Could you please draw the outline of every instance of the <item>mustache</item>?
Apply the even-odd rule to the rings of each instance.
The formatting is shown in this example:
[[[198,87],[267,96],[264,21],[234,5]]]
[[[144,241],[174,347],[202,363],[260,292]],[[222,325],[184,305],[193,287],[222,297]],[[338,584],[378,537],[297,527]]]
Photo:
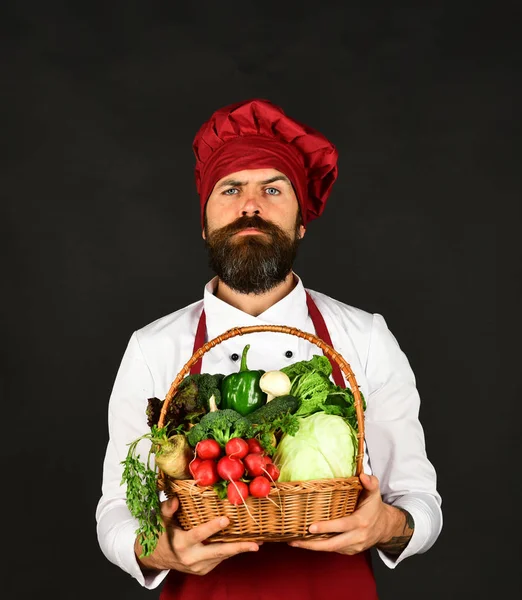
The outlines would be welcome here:
[[[266,221],[257,215],[252,216],[244,216],[240,217],[233,222],[221,229],[221,233],[224,235],[232,235],[247,228],[251,227],[267,233],[274,233],[278,228],[270,222]]]

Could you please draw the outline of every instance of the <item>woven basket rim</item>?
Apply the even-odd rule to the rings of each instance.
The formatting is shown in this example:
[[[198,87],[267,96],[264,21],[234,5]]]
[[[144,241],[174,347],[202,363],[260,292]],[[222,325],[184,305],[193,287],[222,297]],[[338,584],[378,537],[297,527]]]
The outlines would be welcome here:
[[[354,476],[343,478],[330,478],[311,480],[307,480],[283,482],[270,482],[271,490],[269,495],[287,491],[293,491],[299,488],[306,490],[323,491],[329,491],[355,485],[361,487],[359,476]],[[179,488],[176,493],[186,493],[193,496],[215,497],[216,493],[213,486],[199,486],[194,479],[181,480],[168,477],[169,486]]]

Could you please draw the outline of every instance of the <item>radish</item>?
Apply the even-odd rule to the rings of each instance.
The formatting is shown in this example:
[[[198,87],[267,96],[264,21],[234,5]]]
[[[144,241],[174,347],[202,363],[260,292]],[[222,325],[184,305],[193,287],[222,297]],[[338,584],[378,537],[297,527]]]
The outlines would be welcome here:
[[[236,437],[231,439],[226,443],[225,447],[225,451],[226,455],[232,457],[240,459],[244,458],[249,452],[249,445],[244,439]]]
[[[189,470],[193,477],[195,477],[195,472],[202,462],[203,462],[201,458],[197,457],[195,457],[189,464]]]
[[[267,464],[272,463],[272,460],[270,456],[266,455],[264,455],[265,463]]]
[[[265,498],[273,504],[280,509],[281,515],[283,518],[284,514],[281,501],[281,496],[279,491],[276,486],[276,491],[279,497],[280,503],[278,504],[272,500],[269,496],[272,488],[269,480],[264,476],[256,476],[249,484],[249,491],[252,496],[258,498]],[[270,466],[275,466],[271,464]]]
[[[194,476],[196,483],[202,486],[210,486],[216,484],[219,480],[219,476],[216,462],[211,459],[206,459],[208,460],[203,460],[196,470]]]
[[[236,481],[240,479],[243,475],[245,471],[245,468],[242,461],[239,459],[227,456],[223,456],[217,464],[217,471],[220,477],[225,480],[230,481]]]
[[[231,480],[227,488],[227,497],[231,504],[237,505],[244,504],[245,500],[249,495],[249,488],[247,484],[241,481],[237,481]]]
[[[271,486],[269,481],[266,477],[262,476],[257,476],[250,482],[249,486],[249,490],[250,494],[254,497],[260,498],[267,497],[271,490]]]
[[[249,486],[245,482],[233,479],[229,481],[227,488],[227,497],[230,503],[234,505],[238,505],[242,504],[252,520],[258,525],[260,525],[249,509],[247,504],[245,501],[249,494]]]
[[[212,439],[205,439],[197,443],[196,448],[196,452],[197,456],[203,460],[211,459],[215,459],[219,458],[222,454],[221,447],[217,441]]]
[[[276,465],[272,463],[270,463],[265,466],[265,474],[264,476],[271,480],[275,482],[279,477],[280,476],[280,472]]]
[[[251,438],[246,440],[248,445],[249,451],[249,453],[258,453],[260,454],[264,452],[264,451],[259,441],[255,438]]]
[[[258,454],[251,454],[253,453],[247,455],[244,459],[244,464],[246,467],[248,474],[253,477],[263,475],[266,463],[264,455]]]

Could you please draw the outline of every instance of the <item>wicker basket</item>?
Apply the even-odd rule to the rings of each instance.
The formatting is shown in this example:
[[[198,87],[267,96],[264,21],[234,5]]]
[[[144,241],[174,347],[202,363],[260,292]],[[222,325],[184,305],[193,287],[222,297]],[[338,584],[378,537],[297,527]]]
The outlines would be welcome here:
[[[211,537],[208,541],[290,541],[295,539],[312,538],[317,539],[330,537],[335,534],[311,534],[307,528],[315,521],[335,519],[351,513],[355,509],[362,486],[359,479],[362,469],[364,450],[364,419],[361,395],[354,375],[348,363],[330,346],[315,335],[288,326],[263,325],[233,328],[203,345],[187,362],[172,384],[166,396],[157,426],[163,427],[167,407],[181,382],[190,371],[191,367],[209,350],[220,343],[235,336],[259,332],[275,332],[289,334],[305,339],[318,346],[326,356],[336,361],[349,383],[353,393],[358,427],[358,451],[356,459],[356,473],[354,477],[321,480],[272,483],[269,498],[248,497],[246,501],[250,514],[243,505],[232,505],[227,499],[221,500],[212,488],[199,486],[192,480],[175,480],[160,471],[157,484],[169,498],[178,495],[180,505],[176,514],[181,527],[187,530],[220,516],[227,516],[230,521],[229,525],[219,533]]]

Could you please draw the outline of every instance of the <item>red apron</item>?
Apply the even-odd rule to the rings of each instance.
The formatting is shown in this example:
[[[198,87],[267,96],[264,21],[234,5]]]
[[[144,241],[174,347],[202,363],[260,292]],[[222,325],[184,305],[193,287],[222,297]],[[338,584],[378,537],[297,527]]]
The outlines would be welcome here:
[[[161,590],[160,600],[250,600],[324,600],[378,600],[376,586],[369,551],[350,556],[332,552],[313,551],[290,547],[285,542],[269,543],[265,542],[256,553],[243,553],[225,560],[205,576],[199,576],[170,571]],[[332,347],[332,342],[322,315],[307,291],[307,305],[317,336]],[[206,334],[206,318],[203,310],[198,325],[194,346],[194,352],[204,345]],[[338,364],[330,358],[333,369],[333,377],[336,384],[345,387],[343,378]],[[193,366],[191,373],[200,373],[202,360]]]

